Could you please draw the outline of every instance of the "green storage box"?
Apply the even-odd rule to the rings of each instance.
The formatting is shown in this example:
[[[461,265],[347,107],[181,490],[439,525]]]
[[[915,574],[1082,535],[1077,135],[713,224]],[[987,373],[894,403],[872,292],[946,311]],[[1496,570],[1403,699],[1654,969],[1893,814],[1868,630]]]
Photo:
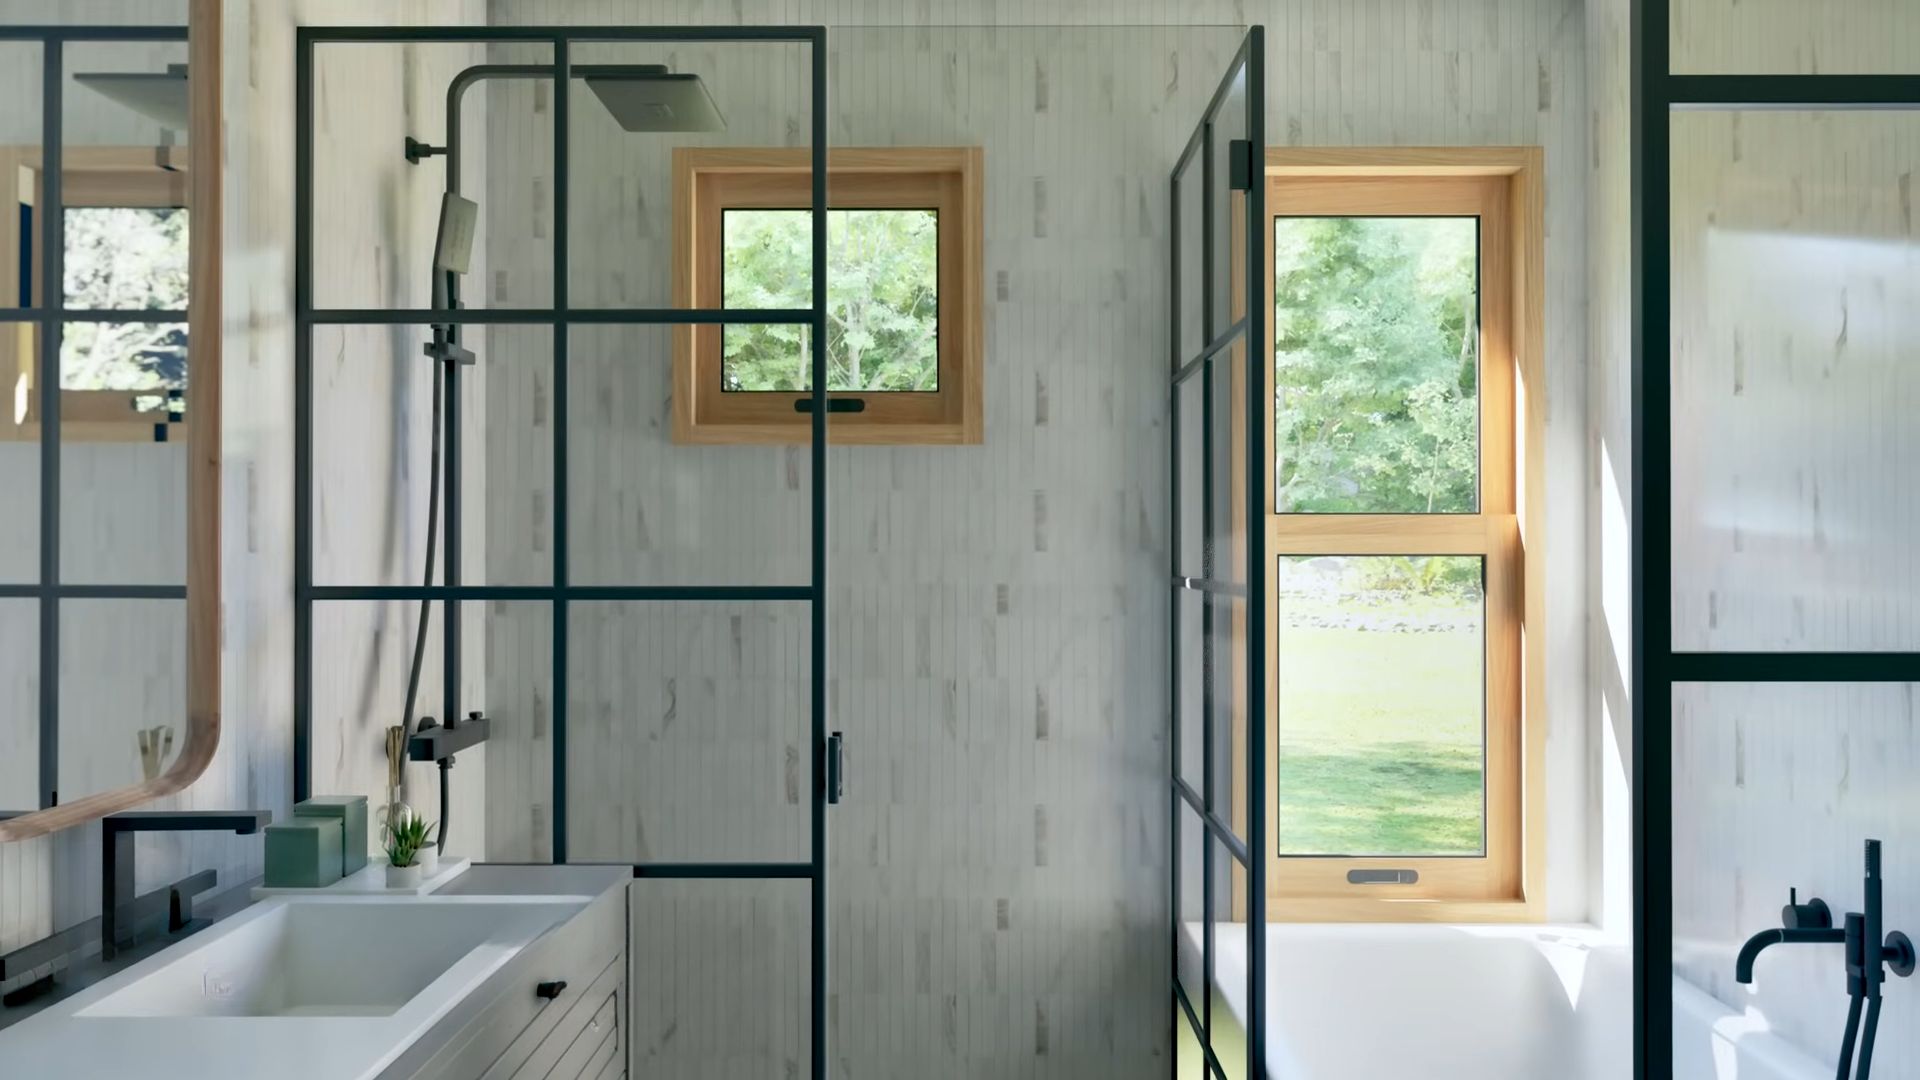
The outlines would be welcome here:
[[[341,877],[350,876],[364,868],[368,862],[368,833],[367,798],[363,795],[346,795],[342,796],[317,796],[296,804],[293,810],[294,817],[336,818],[342,822]]]
[[[297,817],[270,824],[265,831],[265,886],[272,888],[321,888],[337,882],[341,876],[342,827],[340,817]]]

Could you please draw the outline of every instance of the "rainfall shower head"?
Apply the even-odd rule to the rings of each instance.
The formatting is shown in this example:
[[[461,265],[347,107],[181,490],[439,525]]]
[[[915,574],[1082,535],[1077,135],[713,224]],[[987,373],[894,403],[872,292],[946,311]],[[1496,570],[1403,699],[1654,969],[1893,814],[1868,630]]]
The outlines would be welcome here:
[[[610,65],[575,68],[593,92],[626,132],[690,132],[726,130],[726,122],[698,75],[670,73],[665,65]]]

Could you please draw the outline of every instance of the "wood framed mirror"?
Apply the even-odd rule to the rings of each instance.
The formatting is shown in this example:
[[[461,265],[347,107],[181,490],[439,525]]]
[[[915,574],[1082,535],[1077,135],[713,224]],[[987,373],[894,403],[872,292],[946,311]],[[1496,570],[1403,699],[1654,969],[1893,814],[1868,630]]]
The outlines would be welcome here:
[[[183,32],[109,26],[0,28],[0,48],[39,74],[36,90],[0,119],[0,352],[0,471],[21,473],[13,524],[0,538],[0,730],[11,764],[0,769],[0,842],[41,836],[182,791],[208,769],[220,739],[221,197],[221,10],[218,0],[192,0]]]

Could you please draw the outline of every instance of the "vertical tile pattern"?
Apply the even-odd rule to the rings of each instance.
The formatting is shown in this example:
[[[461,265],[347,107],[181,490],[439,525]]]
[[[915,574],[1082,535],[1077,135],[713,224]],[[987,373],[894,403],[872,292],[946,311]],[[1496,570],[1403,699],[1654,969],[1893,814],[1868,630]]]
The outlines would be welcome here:
[[[1920,10],[1904,0],[1828,0],[1814,5],[1791,0],[1675,0],[1670,11],[1673,71],[1688,73],[1871,74],[1920,72]]]
[[[1296,144],[1543,143],[1549,156],[1549,468],[1584,472],[1586,106],[1579,4],[1484,0],[1395,3],[1209,3],[1175,9],[1138,0],[1053,17],[1135,26],[1014,26],[1024,15],[984,2],[930,12],[861,0],[763,2],[588,0],[561,13],[573,23],[826,23],[833,27],[831,137],[837,145],[982,144],[987,162],[987,442],[979,448],[839,448],[830,453],[832,725],[847,734],[848,798],[833,811],[833,1057],[839,1075],[1035,1078],[1154,1075],[1165,1071],[1166,881],[1166,173],[1249,21],[1269,26],[1269,139]],[[714,697],[732,669],[728,634],[710,620],[639,610],[611,624],[575,625],[571,724],[595,749],[575,751],[570,822],[614,858],[666,850],[727,850],[808,768],[778,729],[779,682],[749,679],[725,708]],[[665,333],[574,330],[574,566],[615,581],[804,581],[807,461],[802,450],[671,445]],[[574,293],[608,303],[659,304],[666,294],[669,175],[661,137],[596,132],[598,103],[579,96],[574,144]],[[1550,509],[1553,833],[1553,913],[1577,919],[1585,905],[1583,492],[1554,484]],[[664,60],[702,75],[729,118],[722,144],[805,145],[804,51],[749,71],[724,47],[684,46]],[[805,955],[804,908],[756,907],[752,940],[720,953],[674,946],[670,933],[702,900],[637,915],[635,960],[656,977],[703,986],[746,978],[769,957]],[[541,104],[531,85],[491,112],[491,260],[532,241],[548,165],[540,154],[517,154]],[[687,1033],[727,1008],[707,993],[635,1001],[636,1061],[692,1077],[711,1060]],[[488,759],[493,805],[525,821],[550,821],[539,745]],[[490,573],[542,561],[518,498],[490,504]],[[725,997],[756,1031],[804,1031],[806,1001],[797,982],[792,996]],[[491,441],[490,478],[549,468],[544,435]],[[726,1075],[790,1075],[793,1039],[754,1036]],[[544,387],[527,379],[490,385],[489,422],[540,415]],[[497,650],[488,669],[494,689],[526,694],[545,659]],[[561,17],[545,5],[493,0],[493,21],[532,24]],[[541,834],[493,826],[488,837],[495,858],[538,849]],[[721,774],[706,739],[746,753]],[[708,788],[745,777],[746,794],[722,798]],[[763,88],[796,86],[783,104]]]
[[[1585,752],[1590,780],[1586,806],[1590,918],[1607,929],[1626,932],[1630,918],[1630,787],[1627,766],[1631,753],[1631,710],[1628,692],[1632,603],[1630,499],[1631,463],[1631,286],[1630,93],[1628,44],[1629,0],[1588,0],[1586,81],[1591,113],[1586,133],[1590,171],[1587,188],[1588,324],[1586,522],[1587,678]]]

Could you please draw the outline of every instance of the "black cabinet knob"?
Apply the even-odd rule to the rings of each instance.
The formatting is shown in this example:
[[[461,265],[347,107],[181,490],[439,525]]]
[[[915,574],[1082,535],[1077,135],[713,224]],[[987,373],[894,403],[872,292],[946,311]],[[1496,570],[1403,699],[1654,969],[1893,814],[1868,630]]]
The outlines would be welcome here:
[[[566,988],[568,984],[563,980],[540,982],[536,988],[536,997],[549,1000],[557,999]]]

